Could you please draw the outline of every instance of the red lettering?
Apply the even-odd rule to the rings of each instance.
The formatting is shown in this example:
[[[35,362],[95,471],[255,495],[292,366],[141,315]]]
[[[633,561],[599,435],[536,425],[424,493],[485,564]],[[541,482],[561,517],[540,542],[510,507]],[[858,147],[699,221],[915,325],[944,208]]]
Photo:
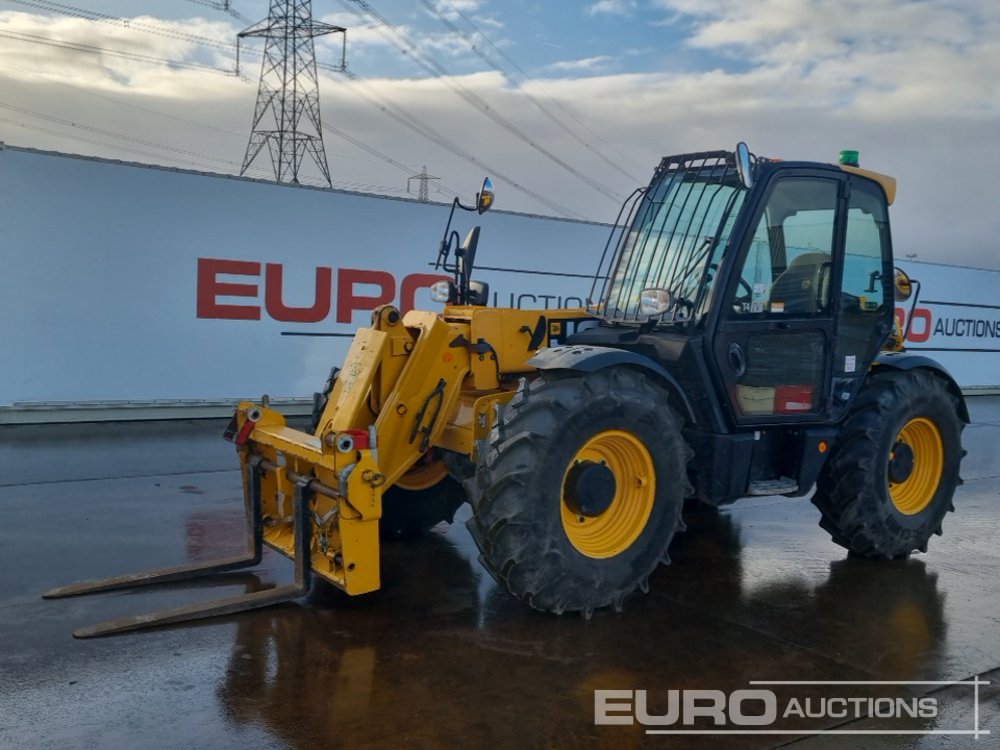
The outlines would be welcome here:
[[[900,307],[896,307],[894,310],[895,324],[901,335],[905,328],[905,324],[906,316],[904,309]]]
[[[405,314],[416,307],[415,296],[417,290],[423,288],[428,288],[438,281],[445,280],[451,280],[449,276],[438,274],[412,274],[404,277],[401,285],[400,302],[401,312]]]
[[[217,277],[221,274],[226,274],[259,277],[261,264],[257,262],[203,258],[199,258],[197,276],[197,318],[248,320],[260,320],[260,307],[256,305],[221,304],[217,302],[218,296],[231,296],[256,298],[258,294],[258,284],[244,284],[219,281]]]
[[[328,267],[318,267],[316,271],[314,301],[311,307],[294,307],[285,305],[283,301],[283,268],[281,264],[267,263],[265,269],[265,307],[267,312],[273,319],[284,322],[315,323],[324,320],[329,313],[331,306],[332,278],[332,269]]]
[[[922,343],[927,342],[931,335],[932,331],[932,321],[930,309],[917,307],[913,310],[911,316],[909,333],[906,340],[915,343]],[[918,327],[918,320],[920,323]]]
[[[395,279],[390,273],[382,271],[340,268],[338,274],[337,307],[337,322],[350,324],[354,310],[371,310],[379,305],[391,302],[395,296]],[[355,284],[368,284],[380,287],[380,291],[376,296],[356,295],[354,291]]]

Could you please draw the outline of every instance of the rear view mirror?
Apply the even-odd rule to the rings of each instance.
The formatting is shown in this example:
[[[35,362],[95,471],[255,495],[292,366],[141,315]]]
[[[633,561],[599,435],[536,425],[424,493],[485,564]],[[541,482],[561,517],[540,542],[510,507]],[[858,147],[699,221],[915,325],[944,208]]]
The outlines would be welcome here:
[[[482,188],[477,197],[477,210],[479,214],[483,214],[492,207],[495,197],[492,182],[490,178],[486,177],[483,183]]]
[[[903,302],[909,299],[912,293],[912,283],[909,277],[904,271],[897,267],[894,274],[894,296],[896,301]]]
[[[456,252],[456,257],[461,259],[460,269],[462,273],[470,274],[475,261],[481,226],[474,226],[469,232],[460,248]]]
[[[736,151],[736,167],[739,178],[744,187],[748,189],[752,188],[754,180],[752,158],[746,143],[741,141],[737,144]]]
[[[489,285],[485,282],[473,280],[469,282],[469,291],[467,304],[475,306],[487,306],[489,297]]]

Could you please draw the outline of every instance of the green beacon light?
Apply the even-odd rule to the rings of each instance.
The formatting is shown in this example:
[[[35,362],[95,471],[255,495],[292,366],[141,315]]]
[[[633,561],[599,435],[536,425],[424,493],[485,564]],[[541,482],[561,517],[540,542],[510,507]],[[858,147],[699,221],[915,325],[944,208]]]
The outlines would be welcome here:
[[[856,150],[841,150],[839,160],[840,165],[854,167],[859,167],[859,152]]]

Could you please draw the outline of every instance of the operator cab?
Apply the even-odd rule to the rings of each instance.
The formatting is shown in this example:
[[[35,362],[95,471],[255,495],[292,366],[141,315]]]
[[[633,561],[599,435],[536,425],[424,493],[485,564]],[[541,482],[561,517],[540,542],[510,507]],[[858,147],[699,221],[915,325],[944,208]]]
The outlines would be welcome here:
[[[696,445],[719,436],[733,437],[725,444],[740,453],[764,450],[760,445],[736,450],[734,441],[773,442],[766,452],[780,455],[782,442],[808,429],[816,446],[826,440],[827,428],[842,420],[871,364],[893,330],[895,276],[887,207],[894,197],[895,180],[857,168],[856,152],[839,165],[760,158],[741,143],[736,150],[693,153],[663,158],[650,183],[625,205],[594,280],[589,311],[602,320],[599,327],[576,334],[569,342],[629,350],[649,358],[668,373],[680,399],[687,402],[689,440]],[[785,469],[773,466],[759,472],[765,479],[783,476]],[[721,444],[709,452],[725,461],[733,456]]]

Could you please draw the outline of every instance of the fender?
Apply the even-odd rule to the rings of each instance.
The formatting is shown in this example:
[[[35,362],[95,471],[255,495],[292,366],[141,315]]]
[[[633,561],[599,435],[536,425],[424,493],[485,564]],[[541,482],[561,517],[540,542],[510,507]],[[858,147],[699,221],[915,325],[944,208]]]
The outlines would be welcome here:
[[[568,370],[582,372],[593,372],[613,366],[622,365],[637,367],[654,374],[667,383],[671,391],[682,403],[685,416],[689,424],[697,424],[697,419],[693,409],[684,391],[673,376],[655,360],[632,351],[610,347],[583,345],[568,345],[541,349],[531,359],[527,360],[527,364],[539,370]]]
[[[966,424],[971,422],[966,402],[960,388],[955,380],[947,370],[935,360],[919,354],[902,351],[900,352],[882,352],[878,354],[873,364],[873,368],[882,367],[905,371],[916,369],[928,369],[947,383],[949,392],[959,400],[959,415]]]

